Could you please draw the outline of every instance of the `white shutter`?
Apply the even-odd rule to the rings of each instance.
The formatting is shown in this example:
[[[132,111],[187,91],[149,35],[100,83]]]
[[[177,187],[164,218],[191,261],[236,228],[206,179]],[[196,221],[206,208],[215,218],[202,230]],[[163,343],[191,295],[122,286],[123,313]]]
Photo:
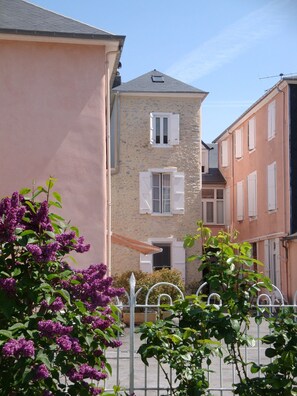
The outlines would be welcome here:
[[[221,163],[222,167],[227,167],[228,165],[228,142],[227,140],[223,140],[221,144]]]
[[[140,172],[139,175],[139,194],[140,212],[141,214],[148,213],[152,213],[152,196],[151,177],[151,173],[149,172]]]
[[[153,265],[152,264],[153,258],[152,254],[147,255],[141,254],[140,255],[140,269],[142,272],[151,273],[152,273],[152,269]]]
[[[231,225],[230,208],[230,187],[227,187],[225,190],[225,225],[227,226]]]
[[[154,125],[154,114],[152,113],[150,113],[150,144],[154,144],[155,142]]]
[[[172,145],[178,145],[179,143],[179,136],[180,132],[179,123],[179,114],[172,114],[170,115],[170,119],[169,140],[169,144]]]
[[[255,147],[255,117],[253,117],[253,118],[249,120],[248,127],[248,148],[249,150],[253,150]]]
[[[255,217],[257,214],[257,175],[256,171],[248,175],[248,213],[249,217]]]
[[[276,210],[276,196],[277,192],[276,187],[276,162],[271,163],[273,164],[268,165],[267,170],[267,190],[268,206],[268,210]]]
[[[241,182],[237,182],[237,219],[238,221],[242,221],[244,218],[244,204],[243,185],[243,181],[239,181]]]
[[[172,268],[173,268],[181,272],[182,278],[184,281],[185,279],[185,260],[186,262],[185,255],[185,250],[183,246],[183,242],[175,241],[172,245]]]
[[[241,158],[242,156],[242,129],[237,129],[235,132],[235,154],[236,158]]]
[[[172,186],[173,190],[172,199],[172,213],[177,214],[183,214],[184,212],[184,173],[180,172],[173,172],[172,175]]]
[[[275,108],[275,101],[274,101],[270,103],[268,107],[268,140],[274,137],[275,135],[275,115],[276,117]]]

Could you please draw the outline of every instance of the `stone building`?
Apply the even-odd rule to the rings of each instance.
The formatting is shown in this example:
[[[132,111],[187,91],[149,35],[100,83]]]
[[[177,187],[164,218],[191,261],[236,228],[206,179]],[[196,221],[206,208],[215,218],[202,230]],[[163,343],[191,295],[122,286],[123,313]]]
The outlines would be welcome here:
[[[186,234],[195,233],[196,223],[201,217],[201,167],[202,163],[201,152],[201,104],[208,93],[167,76],[156,69],[128,82],[113,88],[114,98],[111,120],[112,162],[112,231],[160,247],[163,252],[152,255],[144,255],[120,246],[112,245],[112,274],[120,273],[126,270],[142,270],[147,272],[166,267],[179,269],[187,284],[199,277],[195,264],[186,262],[187,255],[192,254],[183,248],[183,239]]]

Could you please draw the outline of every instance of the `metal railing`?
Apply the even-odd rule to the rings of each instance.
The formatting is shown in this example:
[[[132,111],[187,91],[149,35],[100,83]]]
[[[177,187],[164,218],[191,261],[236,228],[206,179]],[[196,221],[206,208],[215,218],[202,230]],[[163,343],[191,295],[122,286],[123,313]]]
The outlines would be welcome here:
[[[150,304],[149,299],[154,290],[164,286],[172,288],[178,294],[181,299],[184,299],[184,294],[176,285],[166,282],[161,282],[154,285],[147,292],[144,304],[138,304],[137,301],[141,289],[136,291],[136,282],[133,273],[130,279],[130,290],[129,295],[126,291],[126,303],[117,300],[117,304],[122,312],[129,311],[130,315],[128,325],[124,328],[123,334],[118,336],[122,342],[122,346],[116,350],[108,351],[107,358],[112,367],[113,371],[111,376],[106,383],[106,390],[112,390],[112,385],[117,385],[122,389],[120,393],[123,395],[136,396],[161,396],[170,395],[169,388],[166,378],[155,359],[149,360],[149,366],[144,365],[137,351],[141,343],[140,336],[135,332],[136,328],[135,320],[138,314],[137,311],[141,308],[144,318],[144,322],[148,320],[151,309],[156,313],[156,320],[161,317],[161,304],[166,298],[166,304],[172,304],[172,298],[170,294],[164,293],[159,293],[156,304]],[[235,369],[232,365],[224,363],[225,356],[214,358],[210,367],[204,367],[210,369],[208,373],[209,391],[211,395],[217,395],[226,396],[233,395],[233,384],[238,382]],[[259,325],[252,321],[249,330],[249,335],[253,336],[257,341],[249,347],[244,347],[242,351],[246,361],[252,361],[258,364],[264,363],[269,360],[265,355],[265,349],[262,345],[260,340],[264,335],[269,334],[268,324],[264,321]],[[283,296],[280,290],[274,285],[272,293],[263,293],[259,295],[255,304],[255,309],[259,309],[264,307],[269,310],[272,315],[280,309],[287,307],[294,307],[297,311],[297,290],[294,297],[293,305],[286,304]],[[208,304],[215,300],[217,304],[222,305],[219,293],[211,293],[208,297]],[[170,379],[174,378],[174,373],[168,366],[167,374]],[[197,295],[201,293],[203,288],[208,284],[203,283],[197,291]]]

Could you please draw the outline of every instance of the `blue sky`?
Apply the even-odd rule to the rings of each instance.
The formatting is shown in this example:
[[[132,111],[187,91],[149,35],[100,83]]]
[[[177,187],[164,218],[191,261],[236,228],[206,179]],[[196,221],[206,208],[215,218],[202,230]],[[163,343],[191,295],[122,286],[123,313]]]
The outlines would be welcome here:
[[[254,102],[279,80],[279,77],[265,78],[272,76],[279,76],[280,73],[297,75],[297,0],[134,0],[30,0],[34,4],[115,34],[125,35],[126,39],[121,60],[122,64],[121,74],[124,83],[151,70],[156,69],[182,81],[210,93],[202,105],[202,133],[204,142],[210,142],[224,130]]]

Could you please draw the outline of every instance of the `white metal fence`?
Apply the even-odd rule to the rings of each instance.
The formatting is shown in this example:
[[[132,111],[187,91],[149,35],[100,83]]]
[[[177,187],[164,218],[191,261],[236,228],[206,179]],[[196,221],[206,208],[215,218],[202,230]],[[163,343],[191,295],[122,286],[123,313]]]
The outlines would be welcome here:
[[[130,314],[129,326],[125,327],[123,334],[118,337],[123,342],[120,348],[108,352],[107,358],[113,369],[112,375],[108,380],[106,384],[106,390],[112,390],[112,385],[118,385],[121,389],[121,394],[132,396],[161,396],[170,395],[169,386],[163,373],[157,363],[155,359],[150,359],[148,367],[144,365],[137,351],[141,343],[139,334],[136,333],[135,316],[137,308],[143,308],[145,319],[147,321],[150,310],[154,310],[157,314],[157,318],[161,316],[160,304],[161,298],[167,298],[169,304],[173,303],[170,295],[160,294],[158,299],[158,303],[153,305],[148,303],[150,296],[154,289],[164,285],[169,286],[176,290],[182,299],[184,299],[184,294],[176,285],[165,282],[158,283],[150,288],[146,296],[145,304],[137,304],[137,297],[139,290],[136,293],[136,283],[133,273],[130,279],[130,294],[126,293],[128,304],[122,304],[119,300],[117,305],[124,311],[128,310]],[[232,365],[224,363],[224,356],[212,359],[212,363],[208,374],[209,388],[210,395],[217,395],[226,396],[233,395],[233,386],[238,380],[235,369]],[[249,335],[253,336],[257,341],[253,346],[243,348],[242,352],[246,362],[254,362],[258,364],[264,364],[268,359],[265,355],[265,349],[261,343],[260,338],[269,333],[268,325],[266,321],[259,325],[252,321],[249,331]],[[293,305],[286,304],[283,296],[280,290],[274,286],[273,292],[269,294],[264,293],[259,295],[254,309],[265,307],[272,315],[276,311],[285,307],[292,307],[297,310],[297,290],[294,298]],[[220,301],[220,296],[216,293],[211,293],[208,298],[209,303],[214,298]],[[167,373],[169,377],[174,379],[174,372],[168,367]],[[201,293],[206,284],[205,282],[198,290],[196,294]]]

